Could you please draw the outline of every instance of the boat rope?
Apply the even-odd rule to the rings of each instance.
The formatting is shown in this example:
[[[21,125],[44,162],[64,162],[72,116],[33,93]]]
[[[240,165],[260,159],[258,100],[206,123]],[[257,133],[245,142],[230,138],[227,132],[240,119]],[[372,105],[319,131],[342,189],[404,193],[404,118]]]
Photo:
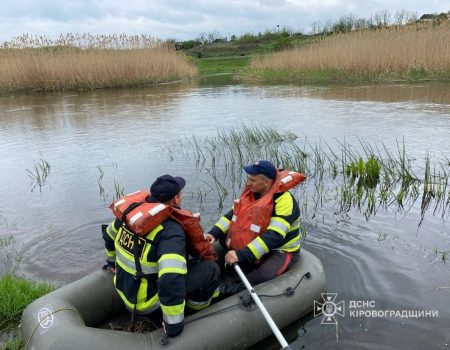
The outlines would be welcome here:
[[[268,298],[284,296],[290,296],[294,295],[295,291],[298,287],[304,278],[309,279],[311,278],[311,273],[309,271],[302,275],[302,276],[296,285],[297,286],[286,288],[284,292],[278,294],[270,295],[265,294],[259,295],[257,295],[261,298]]]
[[[47,314],[46,319],[51,316],[61,311],[72,311],[78,313],[82,319],[82,315],[74,308],[60,308]],[[32,332],[25,345],[24,349],[26,350],[32,338],[39,327],[41,325],[39,321],[38,323]]]
[[[252,309],[248,299],[248,295],[239,295],[240,302],[229,306],[199,317],[193,320],[189,320],[185,321],[185,324],[191,323],[196,321],[210,317],[226,311],[235,307],[242,305],[247,309]],[[259,295],[260,298],[268,298],[286,296],[292,296],[303,280],[304,278],[309,279],[311,278],[311,272],[305,272],[300,279],[297,284],[293,287],[288,287],[281,293],[273,295]]]

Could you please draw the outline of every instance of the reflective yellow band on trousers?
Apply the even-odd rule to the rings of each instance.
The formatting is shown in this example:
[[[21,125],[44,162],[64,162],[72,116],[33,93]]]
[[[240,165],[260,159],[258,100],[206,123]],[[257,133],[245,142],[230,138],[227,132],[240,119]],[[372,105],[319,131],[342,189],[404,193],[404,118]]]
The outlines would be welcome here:
[[[169,324],[174,324],[182,322],[184,318],[184,313],[185,303],[183,300],[183,303],[177,305],[171,306],[161,305],[161,307],[163,314],[163,320]]]
[[[212,298],[212,297],[206,301],[201,302],[195,301],[188,299],[186,301],[186,306],[194,310],[201,310],[209,306],[211,302]]]
[[[136,311],[139,313],[144,314],[152,312],[156,310],[159,306],[159,298],[157,293],[148,300],[146,302],[145,300],[147,296],[146,294],[147,288],[147,280],[142,278],[141,283],[138,291],[137,300]],[[125,305],[128,310],[133,311],[136,305],[129,301],[124,294],[120,290],[116,289],[118,293]],[[116,276],[114,276],[114,283],[116,286]]]

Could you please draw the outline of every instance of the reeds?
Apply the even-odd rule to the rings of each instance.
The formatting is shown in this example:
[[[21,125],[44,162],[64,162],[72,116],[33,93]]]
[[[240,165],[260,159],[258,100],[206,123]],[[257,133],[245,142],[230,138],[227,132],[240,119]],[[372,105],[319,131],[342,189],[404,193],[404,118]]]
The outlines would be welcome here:
[[[31,180],[31,184],[32,190],[33,192],[36,187],[39,187],[40,192],[46,181],[48,176],[50,175],[51,167],[50,163],[46,160],[42,158],[37,162],[34,162],[34,165],[32,169],[27,169],[25,170],[28,172],[28,176]]]
[[[268,79],[282,78],[302,81],[315,80],[332,81],[375,80],[392,79],[397,80],[450,79],[450,42],[448,38],[450,34],[450,21],[444,21],[440,24],[428,24],[424,23],[390,27],[376,30],[366,30],[328,36],[319,42],[306,46],[269,55],[256,57],[251,60],[251,68],[253,75],[264,77]]]
[[[112,200],[114,200],[121,197],[125,195],[125,188],[122,186],[120,184],[116,178],[113,179],[113,190],[109,191],[106,190],[103,181],[103,179],[105,175],[104,167],[100,165],[97,165],[96,167],[99,173],[98,179],[97,182],[98,185],[100,198],[102,198],[105,203],[107,201],[109,196],[109,192],[113,192]],[[113,162],[112,165],[113,170],[117,171],[118,170],[118,166],[116,162]]]
[[[53,45],[57,43],[44,38],[36,39],[25,39],[17,45],[8,44],[6,49],[0,49],[0,91],[6,92],[17,91],[83,90],[103,88],[135,86],[179,80],[194,76],[197,71],[193,63],[186,57],[178,53],[169,45],[156,42],[145,43],[146,38],[136,37],[136,43],[132,40],[121,43],[120,37],[113,40],[109,42],[105,39],[98,38],[91,42],[92,38],[76,39],[66,38],[57,46],[42,46],[49,43]],[[85,44],[74,46],[78,40],[87,40]]]
[[[87,49],[97,48],[98,49],[143,49],[154,48],[163,45],[163,41],[144,34],[140,35],[115,34],[105,35],[94,35],[90,33],[72,33],[60,34],[57,38],[53,39],[46,36],[29,34],[28,33],[13,38],[9,41],[6,41],[1,44],[1,48],[12,48],[16,49],[25,48],[42,48],[54,46],[61,47],[75,47]]]
[[[241,168],[258,159],[269,159],[280,168],[284,168],[302,172],[309,176],[306,185],[301,187],[301,206],[305,217],[313,219],[318,208],[333,200],[336,214],[345,214],[352,208],[356,208],[368,218],[376,214],[378,209],[401,211],[407,211],[419,201],[421,214],[418,223],[420,225],[427,211],[432,208],[433,215],[441,215],[444,220],[449,213],[450,199],[449,182],[450,172],[448,158],[434,159],[427,155],[422,165],[408,156],[404,143],[397,143],[396,149],[392,151],[384,145],[372,146],[360,139],[358,145],[350,145],[344,141],[333,147],[322,141],[317,144],[311,144],[306,139],[302,140],[291,132],[282,132],[272,128],[241,125],[202,139],[194,137],[185,140],[178,151],[169,151],[171,155],[180,154],[183,159],[193,159],[199,168],[210,178],[208,191],[197,189],[197,196],[202,197],[214,192],[211,187],[217,192],[220,211],[230,195],[234,198],[238,196],[245,182],[245,177]]]

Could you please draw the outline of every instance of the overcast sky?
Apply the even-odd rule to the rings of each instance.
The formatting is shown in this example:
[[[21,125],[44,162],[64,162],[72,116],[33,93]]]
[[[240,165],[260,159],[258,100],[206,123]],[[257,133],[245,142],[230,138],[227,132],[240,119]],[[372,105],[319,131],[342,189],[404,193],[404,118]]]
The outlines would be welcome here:
[[[378,11],[386,9],[393,15],[398,11],[405,10],[416,13],[419,17],[425,13],[446,12],[450,10],[450,0],[443,1],[431,0],[379,0],[367,1],[345,0],[223,0],[164,0],[158,1],[146,0],[2,0],[0,11],[0,43],[22,33],[44,34],[52,38],[63,32],[102,34],[124,33],[131,34],[146,34],[163,39],[173,38],[179,40],[184,40],[198,37],[199,33],[217,31],[224,36],[241,35],[247,32],[254,33],[285,26],[297,31],[310,32],[312,22],[337,19],[341,16],[351,14],[366,18]]]

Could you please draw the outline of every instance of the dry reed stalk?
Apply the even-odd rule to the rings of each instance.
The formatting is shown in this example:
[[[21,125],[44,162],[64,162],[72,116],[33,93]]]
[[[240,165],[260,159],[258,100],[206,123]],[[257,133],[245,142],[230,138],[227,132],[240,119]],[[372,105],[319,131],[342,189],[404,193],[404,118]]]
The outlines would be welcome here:
[[[12,40],[3,42],[0,47],[7,48],[39,48],[53,46],[73,46],[81,48],[121,49],[154,48],[165,44],[160,40],[144,34],[138,35],[116,34],[109,34],[103,35],[99,34],[95,35],[90,33],[67,33],[65,34],[61,34],[56,38],[50,38],[44,35],[25,34],[12,38]]]
[[[300,71],[307,70],[339,70],[351,73],[375,73],[383,75],[392,72],[403,72],[418,69],[434,72],[450,71],[450,21],[446,21],[440,25],[429,25],[423,24],[419,25],[397,26],[374,31],[366,30],[330,36],[315,44],[269,55],[254,58],[251,63],[251,69],[256,70],[296,70]]]
[[[74,89],[78,90],[112,87],[130,86],[176,80],[191,77],[196,74],[196,68],[186,57],[179,54],[167,46],[160,46],[155,48],[122,50],[106,49],[84,49],[73,47],[60,47],[13,49],[0,50],[0,90],[7,91],[33,90],[37,91],[60,90]]]

